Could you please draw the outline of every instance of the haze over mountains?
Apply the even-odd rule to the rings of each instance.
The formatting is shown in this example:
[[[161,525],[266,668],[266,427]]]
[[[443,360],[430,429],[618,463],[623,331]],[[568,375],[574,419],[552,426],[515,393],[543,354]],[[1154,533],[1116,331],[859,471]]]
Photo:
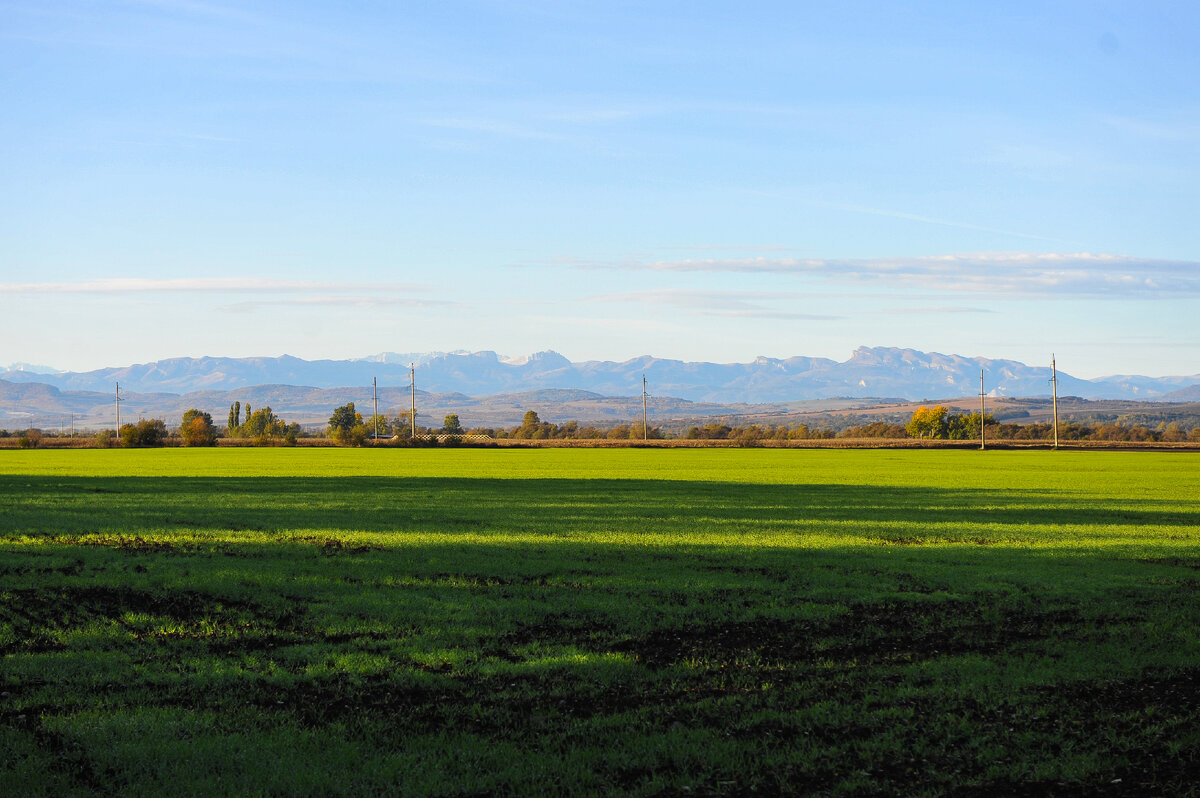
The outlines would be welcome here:
[[[1048,396],[1050,368],[1017,362],[883,347],[859,347],[846,362],[811,357],[759,358],[747,363],[688,362],[644,356],[622,362],[588,361],[575,363],[551,350],[520,358],[505,358],[492,351],[412,354],[388,353],[362,359],[309,361],[290,356],[242,358],[177,358],[123,367],[49,374],[26,368],[0,372],[2,381],[46,384],[65,391],[111,392],[116,381],[129,392],[183,394],[198,391],[223,391],[262,385],[290,385],[323,389],[369,385],[374,377],[381,386],[408,386],[410,362],[416,364],[417,388],[431,392],[479,396],[551,389],[578,389],[608,396],[640,395],[644,373],[652,395],[698,402],[733,403],[766,403],[844,397],[891,397],[918,400],[977,395],[980,369],[985,371],[985,389],[992,396]],[[1101,399],[1171,399],[1171,393],[1200,384],[1200,375],[1166,377],[1112,376],[1094,380],[1077,379],[1059,370],[1059,394]]]
[[[985,386],[992,396],[1048,397],[1050,369],[1009,361],[926,353],[905,349],[863,347],[844,362],[821,358],[758,359],[748,363],[717,364],[642,357],[623,362],[595,361],[573,363],[554,351],[506,359],[493,352],[414,354],[385,354],[362,359],[309,361],[287,356],[272,358],[180,358],[80,373],[47,373],[47,368],[22,366],[0,372],[0,426],[75,426],[82,429],[111,426],[114,419],[114,382],[121,382],[123,418],[163,418],[173,424],[191,406],[211,412],[219,423],[232,402],[271,407],[287,420],[318,427],[325,423],[334,407],[352,401],[367,412],[372,399],[371,380],[378,379],[380,412],[391,415],[409,408],[409,363],[416,363],[418,423],[438,425],[446,413],[458,413],[467,426],[513,426],[530,408],[550,420],[602,424],[625,423],[641,413],[642,374],[648,379],[650,415],[657,420],[779,414],[867,406],[881,400],[940,400],[977,395],[980,368],[985,370]],[[1059,371],[1059,394],[1095,399],[1194,401],[1200,393],[1200,377],[1111,377],[1091,381],[1078,379]]]

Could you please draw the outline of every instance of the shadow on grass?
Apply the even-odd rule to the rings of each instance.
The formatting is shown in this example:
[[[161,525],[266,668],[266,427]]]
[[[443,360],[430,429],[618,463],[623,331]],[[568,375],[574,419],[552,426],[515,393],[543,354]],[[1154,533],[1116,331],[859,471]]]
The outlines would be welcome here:
[[[826,485],[789,486],[643,480],[296,478],[0,477],[0,648],[7,679],[0,717],[38,757],[73,752],[77,785],[102,781],[111,739],[90,730],[99,718],[129,718],[127,768],[154,757],[137,753],[159,735],[134,724],[148,708],[171,717],[205,712],[272,733],[297,728],[352,739],[364,751],[401,751],[418,739],[443,752],[448,734],[490,748],[512,743],[535,763],[505,784],[532,791],[563,751],[594,751],[583,791],[777,792],[789,785],[867,794],[1038,785],[1047,792],[1103,786],[1120,773],[1131,786],[1187,784],[1197,759],[1172,739],[1200,721],[1194,664],[1199,552],[1189,539],[1142,561],[1072,542],[1107,528],[1197,526],[1200,510],[1190,502],[1100,502],[1052,493]],[[1009,533],[1051,535],[1070,524],[1062,550],[1006,546]],[[463,786],[508,765],[482,754]],[[1111,658],[1122,676],[1091,689]],[[346,764],[346,784],[371,771]],[[462,778],[448,758],[438,776]],[[1081,750],[1074,773],[1058,763]],[[742,538],[763,534],[764,545],[738,545]],[[808,534],[826,535],[818,547],[802,545]],[[661,537],[642,546],[639,533]]]
[[[305,529],[456,532],[501,529],[546,532],[614,530],[631,531],[700,531],[743,522],[771,532],[797,523],[827,521],[852,525],[873,522],[927,525],[1088,526],[1200,525],[1200,505],[1183,497],[1178,501],[1120,499],[1107,502],[1052,492],[860,485],[772,485],[633,479],[620,480],[326,477],[322,478],[34,477],[0,477],[0,500],[7,511],[0,518],[0,534],[120,531],[134,537],[146,531],[176,528],[270,531]]]
[[[0,572],[11,580],[9,616],[17,629],[64,629],[141,614],[175,620],[185,635],[202,620],[274,630],[267,643],[217,628],[217,645],[261,646],[314,637],[392,635],[400,628],[426,630],[429,644],[455,645],[455,630],[474,623],[472,646],[486,637],[492,654],[534,644],[569,646],[600,653],[623,653],[654,667],[714,653],[774,662],[819,653],[828,658],[923,657],[922,652],[987,654],[1030,641],[1072,636],[1071,628],[1167,612],[1182,593],[1195,593],[1200,552],[1189,539],[1140,560],[1095,546],[1089,528],[1198,524],[1200,510],[1183,502],[1112,506],[1046,493],[833,485],[789,486],[643,480],[409,478],[102,478],[0,477],[0,536],[29,535],[39,542],[9,545]],[[11,647],[54,647],[54,634],[32,633]],[[1015,528],[1028,539],[1059,544],[1040,550],[1008,545]],[[819,648],[796,648],[796,640],[826,640]],[[1070,525],[1073,531],[1051,541],[1055,525]],[[855,642],[837,629],[853,629],[865,639]],[[164,594],[161,584],[184,586]]]

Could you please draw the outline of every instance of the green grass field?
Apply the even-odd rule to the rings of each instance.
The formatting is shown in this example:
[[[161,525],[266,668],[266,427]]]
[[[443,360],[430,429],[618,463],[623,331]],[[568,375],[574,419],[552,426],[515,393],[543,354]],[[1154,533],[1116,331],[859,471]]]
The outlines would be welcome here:
[[[6,794],[663,794],[1196,794],[1200,785],[1200,456],[1181,453],[739,450],[171,450],[0,451],[0,793]]]

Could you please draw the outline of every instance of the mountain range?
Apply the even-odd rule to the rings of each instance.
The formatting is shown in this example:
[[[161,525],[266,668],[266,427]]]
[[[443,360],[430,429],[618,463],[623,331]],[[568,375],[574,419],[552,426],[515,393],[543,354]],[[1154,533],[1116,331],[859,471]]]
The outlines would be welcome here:
[[[767,403],[845,397],[894,397],[914,400],[978,395],[980,369],[984,371],[986,392],[992,396],[1049,396],[1051,371],[1049,366],[1030,366],[1016,361],[939,354],[899,348],[859,347],[846,362],[814,357],[759,358],[747,363],[689,362],[645,356],[623,361],[571,361],[555,351],[545,351],[519,358],[505,358],[492,351],[410,354],[389,353],[351,360],[306,360],[290,356],[239,358],[208,357],[167,359],[143,364],[81,372],[45,373],[44,369],[12,368],[0,373],[0,381],[49,385],[64,391],[113,392],[115,382],[130,392],[183,394],[199,391],[230,391],[250,386],[283,385],[324,389],[368,385],[375,379],[381,386],[408,387],[410,363],[415,365],[417,387],[428,392],[485,396],[552,389],[582,390],[605,396],[641,395],[643,374],[652,395],[708,403]],[[1084,381],[1059,370],[1059,394],[1094,399],[1171,400],[1173,391],[1199,391],[1200,376],[1153,377],[1121,375]]]
[[[162,418],[173,426],[189,407],[212,413],[215,422],[224,425],[229,407],[238,401],[243,408],[271,407],[280,418],[312,428],[323,428],[335,407],[352,402],[364,417],[370,415],[374,397],[371,385],[331,388],[280,385],[260,385],[231,390],[206,390],[181,394],[122,392],[121,419],[133,421],[139,418]],[[612,397],[581,390],[546,389],[473,398],[460,393],[416,392],[419,425],[440,426],[446,414],[457,413],[466,427],[511,427],[520,424],[524,414],[531,409],[549,422],[575,421],[609,427],[641,417],[641,396]],[[0,428],[19,429],[28,426],[83,429],[112,428],[115,419],[114,394],[91,391],[62,391],[50,385],[0,381]],[[800,409],[852,408],[871,404],[870,400],[757,404],[694,403],[671,397],[655,397],[647,401],[651,419],[708,419],[714,417],[788,413]],[[391,418],[410,409],[411,395],[408,388],[379,387],[378,396],[379,413]]]

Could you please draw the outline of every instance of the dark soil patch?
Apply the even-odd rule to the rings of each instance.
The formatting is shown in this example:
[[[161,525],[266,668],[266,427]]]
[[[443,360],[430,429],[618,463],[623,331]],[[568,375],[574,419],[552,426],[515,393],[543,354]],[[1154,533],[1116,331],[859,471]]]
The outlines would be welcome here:
[[[111,792],[114,780],[110,774],[98,772],[93,764],[81,749],[69,743],[66,739],[39,726],[34,732],[34,736],[40,748],[54,755],[57,769],[66,773],[74,784],[82,788],[89,794],[100,795]]]
[[[16,617],[60,627],[68,627],[97,618],[115,618],[127,612],[142,612],[185,620],[190,620],[223,611],[223,604],[209,596],[191,591],[155,593],[130,588],[103,586],[79,586],[48,589],[21,589],[8,592],[13,601],[7,603],[7,609]]]
[[[597,716],[618,714],[650,706],[663,708],[676,705],[681,696],[667,691],[654,691],[634,685],[614,684],[602,686],[575,678],[532,675],[503,675],[464,683],[464,698],[478,705],[480,711],[475,720],[495,731],[524,727],[543,728],[555,718],[587,719]],[[665,710],[660,719],[665,723],[669,718]]]
[[[56,536],[55,542],[64,545],[109,548],[133,554],[182,554],[195,552],[196,544],[181,544],[174,542],[149,540],[139,535],[113,535],[99,534],[86,538],[79,534]]]
[[[84,562],[79,559],[68,565],[36,567],[28,566],[18,566],[0,567],[0,575],[15,575],[19,576],[32,575],[51,575],[76,576],[82,573]]]
[[[381,547],[364,544],[354,545],[335,537],[306,537],[297,539],[318,546],[324,556],[335,556],[341,554],[360,554],[379,549]]]
[[[632,654],[637,661],[654,668],[692,660],[724,665],[737,661],[769,665],[826,660],[841,662],[917,661],[936,657],[969,653],[991,654],[1017,644],[1065,634],[1082,623],[1074,610],[1006,612],[993,619],[983,617],[983,608],[972,602],[892,602],[853,606],[847,614],[828,620],[795,620],[759,619],[709,626],[659,630],[618,644],[614,650]]]
[[[576,679],[507,674],[483,678],[455,677],[445,670],[430,668],[434,672],[446,674],[432,685],[418,687],[396,681],[388,673],[361,678],[330,677],[301,682],[278,689],[264,687],[246,700],[265,709],[290,713],[305,725],[316,728],[343,721],[366,720],[400,733],[430,733],[451,729],[495,736],[544,732],[560,718],[584,719],[599,715],[620,713],[646,705],[677,701],[680,696],[661,693],[638,694],[633,688],[621,685],[605,686],[582,684]]]
[[[1003,779],[957,788],[946,793],[949,798],[993,798],[997,796],[1011,796],[1015,798],[1087,798],[1091,796],[1139,796],[1172,794],[1159,792],[1147,793],[1145,786],[1136,786],[1121,780],[1098,780],[1088,783],[1075,783],[1041,780],[1019,781]]]
[[[443,726],[445,708],[461,700],[461,695],[450,690],[440,691],[400,684],[385,675],[364,679],[337,678],[333,677],[296,683],[280,689],[264,690],[253,696],[251,701],[264,709],[283,711],[293,714],[302,723],[310,727],[321,727],[352,717],[370,715],[376,720],[425,732]]]
[[[497,638],[495,647],[488,650],[501,656],[515,648],[538,642],[559,645],[571,645],[593,651],[609,650],[605,642],[614,639],[617,635],[616,627],[606,620],[591,617],[561,613],[550,613],[535,622],[520,622],[510,631]]]
[[[1029,717],[1027,710],[1005,713],[999,710],[981,714],[986,721],[1042,731],[1049,736],[1073,738],[1082,747],[1115,735],[1121,742],[1107,752],[1112,771],[1104,778],[1086,786],[1050,784],[1046,792],[1013,791],[1017,795],[1049,794],[1060,795],[1193,795],[1200,780],[1200,751],[1193,749],[1171,750],[1173,730],[1200,728],[1200,666],[1175,672],[1153,673],[1138,678],[1048,686],[1029,692],[1029,697],[1041,710],[1036,717]],[[954,795],[982,795],[986,792],[968,790]]]
[[[875,661],[880,659],[921,660],[941,656],[971,653],[990,655],[1018,644],[1060,636],[1083,623],[1076,610],[1021,611],[1011,610],[1000,613],[994,618],[984,617],[985,606],[979,602],[946,602],[891,602],[875,605],[859,605],[846,615],[833,621],[823,635],[839,641],[824,653],[835,660],[848,659]]]
[[[794,575],[785,568],[766,566],[756,566],[720,563],[697,565],[697,570],[742,576],[752,576],[756,578],[764,578],[769,581],[780,582],[787,582],[794,579]]]
[[[563,579],[561,575],[548,573],[510,576],[445,572],[435,572],[421,575],[432,584],[444,584],[473,590],[478,589],[521,587],[570,589],[581,589],[586,586],[581,582]],[[577,574],[579,572],[567,572]]]
[[[1098,682],[1088,682],[1043,688],[1039,693],[1047,699],[1112,715],[1143,712],[1152,707],[1166,716],[1200,716],[1200,666],[1173,673],[1154,674],[1139,678]]]
[[[1194,570],[1200,570],[1200,557],[1164,557],[1162,558],[1144,558],[1136,560],[1139,563],[1151,565],[1186,568]]]
[[[4,592],[5,600],[0,605],[0,618],[12,623],[19,639],[0,649],[0,654],[12,650],[43,650],[51,647],[39,630],[75,628],[96,620],[118,620],[128,612],[166,617],[182,623],[191,623],[204,619],[242,626],[266,626],[277,631],[295,631],[299,625],[296,614],[270,612],[251,603],[219,598],[194,591],[174,591],[152,592],[125,587],[99,586],[71,586],[51,589],[18,589]]]
[[[140,553],[148,552],[159,553],[175,553],[180,547],[165,541],[148,541],[138,535],[134,537],[123,537],[118,539],[115,546],[119,550]]]
[[[799,772],[793,768],[783,768],[773,779],[752,781],[729,779],[713,776],[699,783],[684,787],[674,786],[652,793],[657,798],[693,798],[698,797],[744,798],[769,795],[820,796],[831,794],[841,779],[832,769]],[[637,770],[621,770],[618,783],[625,789],[632,788],[651,776],[672,775],[675,769],[655,772],[641,769]],[[643,778],[630,780],[635,775]]]

